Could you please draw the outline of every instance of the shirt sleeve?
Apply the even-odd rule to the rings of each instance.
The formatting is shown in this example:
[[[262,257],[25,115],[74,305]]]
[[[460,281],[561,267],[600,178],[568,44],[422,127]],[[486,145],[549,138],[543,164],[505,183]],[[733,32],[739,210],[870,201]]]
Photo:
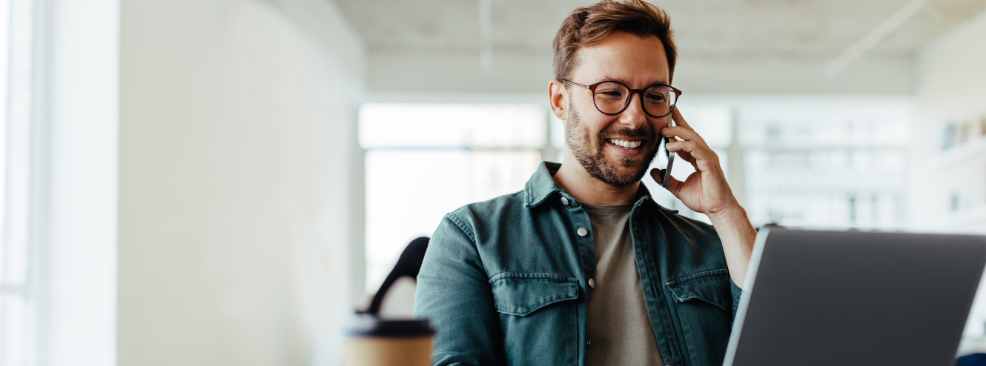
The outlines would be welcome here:
[[[491,288],[471,231],[462,222],[450,213],[444,218],[431,239],[417,280],[414,308],[414,316],[427,318],[437,332],[433,342],[432,365],[490,365],[503,363],[503,347],[499,316],[494,306]]]
[[[730,281],[730,289],[732,301],[732,313],[733,323],[735,320],[736,315],[740,299],[742,293],[742,289],[735,284],[730,277],[729,283]]]

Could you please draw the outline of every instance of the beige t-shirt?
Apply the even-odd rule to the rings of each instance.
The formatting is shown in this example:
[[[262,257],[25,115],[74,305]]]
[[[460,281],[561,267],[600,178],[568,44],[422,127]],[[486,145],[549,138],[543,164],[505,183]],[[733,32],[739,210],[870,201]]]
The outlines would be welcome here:
[[[585,362],[586,366],[617,365],[663,365],[649,318],[635,260],[628,220],[633,204],[609,206],[582,204],[590,218],[595,245],[596,261],[596,273],[589,294],[587,308],[587,345]]]

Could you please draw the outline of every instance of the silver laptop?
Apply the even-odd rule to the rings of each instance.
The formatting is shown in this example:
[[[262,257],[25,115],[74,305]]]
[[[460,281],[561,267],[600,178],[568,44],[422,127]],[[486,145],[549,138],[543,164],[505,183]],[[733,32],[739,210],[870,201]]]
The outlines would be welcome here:
[[[723,366],[797,365],[802,366],[862,365],[935,366],[954,365],[958,344],[986,263],[986,236],[793,230],[777,227],[761,229],[757,239]]]

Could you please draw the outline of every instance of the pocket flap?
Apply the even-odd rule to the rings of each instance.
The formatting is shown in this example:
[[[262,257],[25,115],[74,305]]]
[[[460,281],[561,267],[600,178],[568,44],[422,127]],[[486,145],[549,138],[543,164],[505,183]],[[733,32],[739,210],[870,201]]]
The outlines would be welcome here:
[[[695,300],[707,303],[729,311],[732,300],[730,293],[728,271],[724,269],[711,270],[704,271],[667,282],[666,284],[672,293],[677,303]]]
[[[546,273],[501,273],[490,280],[496,309],[499,313],[522,316],[526,316],[539,309],[551,304],[563,301],[572,300],[578,298],[578,288],[577,279]]]

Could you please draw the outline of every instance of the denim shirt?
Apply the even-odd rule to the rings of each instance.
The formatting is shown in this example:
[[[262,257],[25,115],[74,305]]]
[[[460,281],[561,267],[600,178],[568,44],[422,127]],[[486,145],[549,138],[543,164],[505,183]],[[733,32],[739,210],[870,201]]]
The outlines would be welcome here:
[[[590,219],[580,203],[552,181],[561,164],[544,162],[527,183],[523,191],[468,205],[446,215],[433,235],[417,280],[414,316],[428,318],[437,332],[433,345],[432,362],[436,365],[584,365],[584,354],[591,341],[586,338],[586,307],[596,263]],[[662,357],[666,365],[699,366],[722,364],[741,290],[731,281],[719,237],[712,226],[682,216],[655,203],[642,183],[629,218],[634,254],[651,325]]]

